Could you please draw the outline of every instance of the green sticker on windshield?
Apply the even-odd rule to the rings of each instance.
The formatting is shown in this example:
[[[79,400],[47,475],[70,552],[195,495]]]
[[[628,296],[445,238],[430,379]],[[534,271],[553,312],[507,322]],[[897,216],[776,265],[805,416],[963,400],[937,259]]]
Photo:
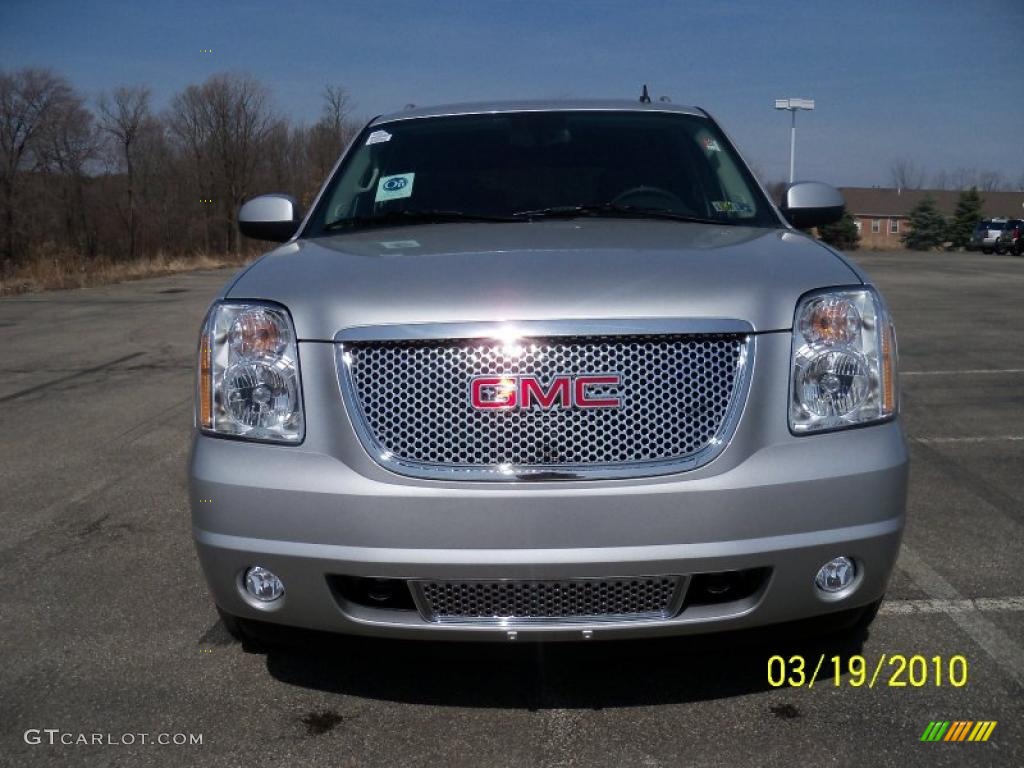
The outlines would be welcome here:
[[[711,201],[712,206],[716,212],[723,213],[753,214],[752,206],[744,201],[730,201]]]
[[[381,177],[378,183],[375,196],[375,202],[385,201],[412,197],[415,173],[406,173]]]

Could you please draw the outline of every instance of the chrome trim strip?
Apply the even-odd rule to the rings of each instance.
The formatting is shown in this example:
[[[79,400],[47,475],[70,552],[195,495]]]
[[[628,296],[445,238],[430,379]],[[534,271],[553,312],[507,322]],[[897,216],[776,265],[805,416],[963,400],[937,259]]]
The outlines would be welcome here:
[[[400,475],[438,481],[480,481],[484,482],[618,480],[658,476],[689,471],[705,465],[717,457],[731,441],[747,400],[756,348],[756,335],[749,332],[741,349],[736,368],[733,392],[718,431],[703,449],[686,457],[639,462],[626,462],[614,464],[590,464],[454,466],[402,459],[380,444],[370,430],[357,396],[344,343],[336,343],[336,362],[339,386],[346,410],[362,446],[372,460],[383,468]],[[588,327],[586,323],[570,321],[553,321],[535,327],[561,329],[561,333],[547,335],[592,336],[580,329]],[[670,333],[662,330],[666,325],[660,322],[656,326],[638,325],[639,321],[622,321],[634,323],[631,335],[656,335]],[[667,327],[691,327],[688,320],[680,320],[678,326],[670,322]],[[714,334],[730,333],[719,326],[705,333]],[[489,322],[486,338],[493,338],[494,324]],[[455,339],[468,337],[412,337]],[[528,336],[542,336],[546,334],[531,332]],[[442,324],[450,330],[452,325]]]
[[[412,579],[407,582],[416,608],[423,620],[435,624],[452,624],[481,625],[514,628],[521,625],[582,624],[653,621],[675,618],[682,610],[691,580],[691,575],[665,574],[657,575],[606,577],[585,577],[555,580],[534,580],[509,578],[476,580]],[[431,611],[430,604],[423,591],[423,583],[475,584],[497,584],[507,582],[532,583],[549,582],[553,583],[595,581],[609,581],[631,579],[659,579],[672,578],[677,580],[675,590],[665,610],[645,613],[552,616],[548,617],[437,617]]]
[[[512,341],[520,337],[659,335],[721,334],[754,333],[753,325],[745,321],[728,318],[639,318],[605,319],[521,320],[447,323],[420,323],[393,325],[359,326],[341,330],[334,337],[335,342],[409,341],[419,340],[448,340],[488,338]]]

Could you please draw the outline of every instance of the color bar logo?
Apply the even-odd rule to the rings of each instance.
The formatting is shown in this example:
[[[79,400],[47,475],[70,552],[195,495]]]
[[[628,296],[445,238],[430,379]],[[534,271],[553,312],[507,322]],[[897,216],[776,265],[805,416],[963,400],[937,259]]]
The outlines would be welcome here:
[[[997,721],[932,721],[928,725],[921,736],[919,741],[928,742],[936,742],[940,741],[951,742],[983,742],[988,740],[997,725]]]

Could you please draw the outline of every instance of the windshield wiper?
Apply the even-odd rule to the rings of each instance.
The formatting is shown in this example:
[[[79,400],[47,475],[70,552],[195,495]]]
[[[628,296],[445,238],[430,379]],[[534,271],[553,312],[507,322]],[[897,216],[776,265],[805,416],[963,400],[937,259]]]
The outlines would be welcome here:
[[[473,214],[455,210],[393,210],[378,215],[343,217],[327,223],[322,229],[331,230],[369,226],[427,223],[460,222],[516,222],[522,219],[505,216],[478,214]]]
[[[731,225],[739,223],[733,220],[701,217],[678,213],[665,208],[652,208],[607,202],[603,203],[561,206],[514,212],[513,217],[526,219],[547,218],[573,218],[587,216],[598,217],[602,216],[619,217],[654,218],[686,222]]]

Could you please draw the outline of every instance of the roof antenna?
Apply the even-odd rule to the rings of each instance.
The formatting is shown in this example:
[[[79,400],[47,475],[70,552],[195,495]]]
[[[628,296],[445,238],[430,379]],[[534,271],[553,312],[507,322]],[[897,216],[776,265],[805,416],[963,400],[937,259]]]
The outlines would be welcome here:
[[[651,99],[648,92],[648,88],[645,83],[642,87],[642,92],[639,100],[641,104],[642,103],[651,103]]]

